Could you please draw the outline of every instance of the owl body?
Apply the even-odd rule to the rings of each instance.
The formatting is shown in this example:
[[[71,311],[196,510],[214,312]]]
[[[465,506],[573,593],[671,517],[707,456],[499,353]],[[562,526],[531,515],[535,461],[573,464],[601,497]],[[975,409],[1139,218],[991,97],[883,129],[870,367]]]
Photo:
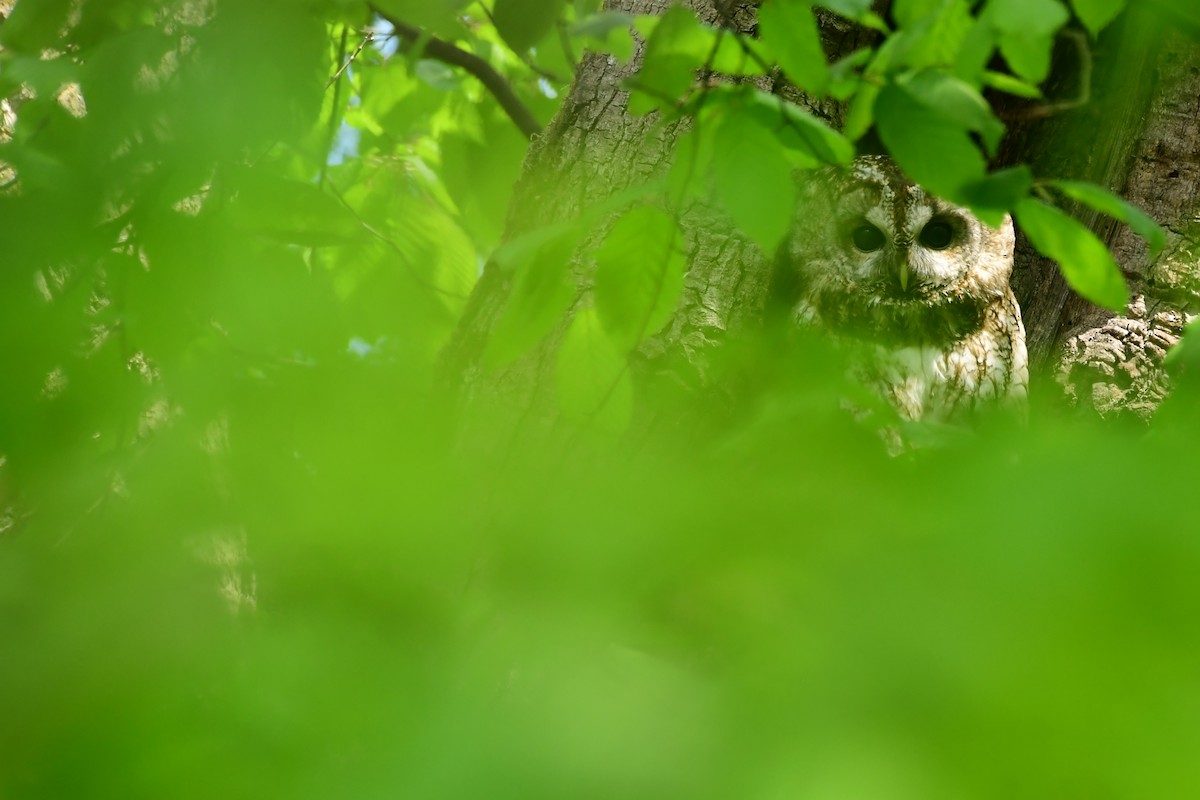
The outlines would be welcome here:
[[[1025,337],[1019,307],[1009,286],[1015,237],[1008,217],[998,229],[987,226],[967,209],[939,199],[907,179],[889,158],[871,156],[858,159],[847,169],[809,175],[780,269],[786,270],[791,315],[800,323],[827,331],[838,339],[857,344],[855,371],[893,405],[902,419],[952,420],[984,403],[1020,403],[1025,398],[1028,376]]]

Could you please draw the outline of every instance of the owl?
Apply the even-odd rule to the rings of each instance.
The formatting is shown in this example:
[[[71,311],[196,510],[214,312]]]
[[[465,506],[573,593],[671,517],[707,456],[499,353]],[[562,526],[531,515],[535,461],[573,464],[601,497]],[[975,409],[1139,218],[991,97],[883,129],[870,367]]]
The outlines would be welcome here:
[[[786,306],[795,322],[829,332],[837,341],[856,344],[853,371],[887,400],[903,420],[956,421],[983,404],[1023,404],[1028,382],[1027,352],[1020,310],[1009,284],[1013,264],[1014,232],[1010,217],[995,229],[985,224],[969,210],[937,198],[906,178],[894,162],[882,156],[865,156],[845,168],[805,174],[793,229],[780,252],[776,286],[786,293]]]

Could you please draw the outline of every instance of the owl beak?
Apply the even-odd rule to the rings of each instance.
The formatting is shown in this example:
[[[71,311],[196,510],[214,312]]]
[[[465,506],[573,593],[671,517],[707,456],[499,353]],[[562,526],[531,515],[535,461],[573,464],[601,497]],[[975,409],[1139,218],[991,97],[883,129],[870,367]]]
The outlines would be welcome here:
[[[898,273],[898,280],[902,291],[907,292],[909,280],[909,267],[906,260],[902,260],[899,266]]]

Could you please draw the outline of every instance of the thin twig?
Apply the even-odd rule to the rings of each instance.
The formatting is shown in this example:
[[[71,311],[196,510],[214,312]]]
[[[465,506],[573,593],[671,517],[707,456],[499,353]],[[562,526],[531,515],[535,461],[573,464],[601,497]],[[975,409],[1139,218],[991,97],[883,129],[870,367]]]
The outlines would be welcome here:
[[[333,146],[336,136],[340,119],[338,112],[341,86],[339,79],[350,63],[370,38],[370,33],[351,58],[345,61],[326,85],[326,91],[331,85],[335,88],[330,113],[328,128],[322,153],[322,161],[319,173],[319,182],[322,186],[326,181],[330,152]],[[342,62],[345,57],[348,42],[349,26],[343,26],[339,42],[338,61]]]
[[[326,88],[328,88],[334,84],[359,56],[366,46],[373,41],[375,35],[374,31],[368,30],[360,43],[352,55],[348,58],[331,78],[327,81]],[[343,29],[341,46],[339,52],[339,61],[345,56],[345,47],[348,28]]]
[[[528,138],[532,138],[544,129],[525,104],[518,98],[510,84],[488,62],[476,55],[400,21],[372,4],[372,11],[390,23],[399,37],[418,48],[418,54],[465,70],[482,82],[516,126]]]

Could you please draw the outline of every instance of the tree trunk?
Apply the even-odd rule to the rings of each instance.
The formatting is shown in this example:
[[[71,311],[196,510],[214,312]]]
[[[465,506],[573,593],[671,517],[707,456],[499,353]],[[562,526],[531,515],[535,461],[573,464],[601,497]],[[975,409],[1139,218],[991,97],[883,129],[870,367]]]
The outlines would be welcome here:
[[[1197,297],[1196,221],[1200,198],[1200,46],[1162,24],[1144,7],[1133,7],[1086,52],[1078,42],[1065,41],[1057,54],[1056,75],[1048,92],[1057,99],[1086,98],[1085,104],[1042,119],[1009,103],[1010,129],[1002,160],[1031,163],[1038,176],[1087,180],[1111,189],[1144,210],[1168,230],[1168,247],[1152,262],[1143,242],[1128,228],[1085,208],[1073,209],[1112,250],[1129,284],[1132,301],[1124,316],[1090,304],[1072,292],[1054,265],[1019,236],[1013,285],[1024,314],[1031,362],[1043,374],[1053,374],[1071,400],[1105,415],[1150,416],[1168,389],[1160,359],[1178,339],[1185,321],[1194,313]],[[1090,84],[1081,58],[1095,61]]]
[[[1200,123],[1200,46],[1153,23],[1148,12],[1131,9],[1094,44],[1082,34],[1062,36],[1046,101],[1035,103],[1000,102],[999,112],[1010,128],[999,163],[1030,163],[1039,177],[1089,180],[1119,192],[1169,229],[1169,248],[1153,264],[1147,259],[1144,245],[1127,228],[1081,208],[1075,211],[1113,250],[1135,297],[1126,317],[1090,305],[1070,291],[1054,264],[1019,239],[1013,283],[1024,314],[1037,392],[1058,393],[1046,376],[1055,374],[1069,396],[1106,414],[1128,412],[1147,417],[1166,391],[1160,357],[1177,339],[1195,301],[1197,267],[1191,254],[1200,248]],[[569,219],[628,188],[663,175],[685,121],[659,127],[658,116],[632,117],[621,82],[641,64],[643,42],[627,65],[605,54],[586,54],[560,113],[532,147],[510,211],[507,237]],[[695,203],[682,212],[688,271],[680,308],[666,328],[638,349],[644,360],[680,354],[703,383],[707,350],[731,330],[761,322],[769,283],[770,259],[710,206]],[[486,370],[480,358],[512,288],[511,275],[489,263],[443,356],[443,374],[467,395],[492,395],[533,417],[552,416],[554,355],[568,320],[535,349],[505,368]],[[757,3],[690,0],[686,4],[707,22],[751,33],[756,27]],[[861,45],[872,35],[819,11],[827,51],[833,59]],[[607,9],[634,14],[659,14],[672,4],[664,0],[610,0]],[[838,128],[843,111],[834,102],[816,103],[788,95]],[[588,300],[592,266],[578,258],[573,266],[578,288],[575,307]],[[603,237],[605,224],[590,233],[583,250]]]

